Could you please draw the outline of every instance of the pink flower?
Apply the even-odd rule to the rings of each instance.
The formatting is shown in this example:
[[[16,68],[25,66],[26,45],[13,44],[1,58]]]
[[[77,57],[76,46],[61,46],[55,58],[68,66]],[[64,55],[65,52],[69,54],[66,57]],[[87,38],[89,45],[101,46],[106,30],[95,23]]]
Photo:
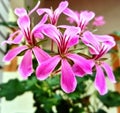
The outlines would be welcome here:
[[[63,90],[67,93],[73,92],[75,90],[77,83],[75,76],[76,72],[74,72],[72,68],[72,64],[69,62],[72,61],[73,63],[73,65],[77,65],[77,68],[75,67],[77,70],[78,67],[81,71],[78,76],[82,77],[83,75],[81,74],[85,73],[84,74],[88,73],[91,74],[92,72],[91,66],[89,61],[87,60],[83,57],[69,51],[69,48],[77,44],[78,44],[79,40],[79,36],[77,35],[80,31],[81,30],[77,27],[68,27],[65,31],[63,35],[55,26],[49,24],[45,26],[44,27],[43,33],[56,42],[56,43],[58,47],[58,54],[41,63],[37,68],[36,73],[37,77],[39,80],[43,80],[47,78],[55,69],[55,68],[59,63],[60,61],[61,65],[60,69],[61,71],[61,86]]]
[[[29,35],[31,31],[29,30],[31,30],[30,27],[30,18],[29,16],[39,7],[40,3],[39,1],[36,6],[27,14],[27,11],[23,8],[17,8],[15,9],[15,13],[18,17],[17,23],[19,28],[17,31],[10,35],[11,36],[7,39],[9,40],[4,41],[2,44],[8,43],[9,44],[19,44],[22,40],[22,39],[24,36],[29,43],[29,40],[32,40],[28,38],[33,36],[27,36]],[[37,30],[41,25],[41,24],[45,23],[45,22],[47,19],[47,17],[44,17],[42,21],[35,27],[34,28],[32,31],[32,34],[30,35],[34,35],[38,34],[35,32],[39,30]],[[43,36],[43,35],[39,33],[41,39]]]
[[[106,63],[105,62],[103,57],[111,48],[115,46],[115,42],[113,38],[113,37],[106,35],[95,35],[88,31],[86,31],[83,35],[82,39],[84,42],[90,49],[89,49],[91,54],[93,54],[93,56],[92,61],[94,62],[94,66],[96,70],[95,82],[94,83],[96,88],[101,95],[103,95],[107,93],[107,88],[104,72],[104,70],[107,75],[110,81],[114,83],[116,82],[114,75],[112,71],[112,68]]]
[[[93,25],[96,26],[103,26],[105,23],[104,17],[102,16],[98,16],[94,18],[94,20]]]
[[[47,13],[49,17],[50,21],[50,22],[52,25],[56,25],[59,17],[62,12],[67,8],[68,4],[68,2],[66,1],[62,2],[59,4],[59,5],[57,9],[56,8],[54,12],[52,9],[46,8],[41,8],[37,10],[37,13],[40,15],[44,14],[42,13]]]
[[[83,36],[81,38],[82,42],[87,46],[88,46],[89,50],[90,53],[94,55],[99,54],[99,52],[101,51],[101,47],[103,46],[104,43],[104,47],[106,51],[103,52],[107,53],[113,46],[114,48],[115,44],[114,38],[108,35],[99,35],[93,34],[93,33],[89,31],[85,31],[83,34]]]
[[[69,17],[67,17],[67,19],[69,22],[69,23],[73,24],[75,20],[73,18]],[[79,12],[78,11],[74,11],[74,14],[75,12],[78,17],[79,17]]]
[[[17,23],[18,21],[18,25],[20,29],[11,35],[9,39],[5,42],[3,43],[15,44],[19,44],[24,36],[26,44],[27,45],[20,46],[8,51],[8,53],[4,56],[3,61],[10,61],[14,58],[19,54],[20,54],[20,53],[25,51],[25,53],[20,65],[18,69],[23,78],[27,78],[29,76],[33,73],[32,60],[32,52],[33,52],[39,64],[43,61],[51,57],[39,47],[38,47],[36,38],[42,39],[43,37],[42,33],[41,32],[43,24],[46,22],[47,18],[46,14],[41,21],[31,30],[30,27],[30,20],[29,16],[26,11],[25,9],[21,8],[17,8],[15,11],[15,12],[19,17]],[[31,10],[29,14],[31,14],[38,6],[39,4],[39,2],[33,10]],[[11,39],[16,35],[17,35],[13,40]]]
[[[80,27],[82,31],[84,30],[90,21],[94,18],[95,14],[94,12],[85,10],[86,11],[82,11],[79,13],[74,11],[68,8],[66,8],[63,12],[63,13],[71,18],[72,19],[68,19],[72,22],[72,20],[76,23],[78,27]]]
[[[103,47],[100,52],[99,55],[94,56],[93,61],[94,59],[96,71],[95,82],[94,83],[96,88],[101,95],[103,95],[107,93],[107,85],[105,79],[104,70],[105,72],[106,73],[108,77],[111,82],[116,83],[116,81],[114,75],[112,71],[112,68],[106,63],[104,61],[102,58],[102,57],[105,53],[106,50],[103,48],[105,47]]]

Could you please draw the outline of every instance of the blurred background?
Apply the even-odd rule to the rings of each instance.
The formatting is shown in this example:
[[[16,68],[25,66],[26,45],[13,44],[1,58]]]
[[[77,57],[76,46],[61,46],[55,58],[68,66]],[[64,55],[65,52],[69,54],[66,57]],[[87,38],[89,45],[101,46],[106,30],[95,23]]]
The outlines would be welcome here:
[[[5,53],[8,51],[9,47],[6,45],[7,46],[2,46],[0,45],[0,98],[1,96],[0,103],[0,113],[93,113],[95,112],[86,111],[86,112],[78,107],[74,106],[75,108],[70,107],[69,111],[65,111],[65,108],[67,109],[64,104],[63,100],[66,102],[71,99],[74,103],[72,96],[75,97],[75,102],[84,102],[85,105],[81,105],[85,107],[85,109],[91,104],[96,108],[93,109],[97,109],[95,113],[120,113],[120,108],[119,110],[120,102],[120,95],[119,97],[120,88],[119,81],[118,83],[114,85],[108,81],[108,86],[111,91],[117,91],[117,93],[109,93],[106,97],[100,98],[102,97],[96,97],[100,99],[95,99],[94,95],[90,98],[89,97],[90,93],[89,92],[92,92],[93,88],[89,89],[90,91],[86,94],[81,97],[79,96],[75,96],[76,94],[69,97],[70,96],[64,95],[62,98],[63,92],[59,97],[57,93],[56,92],[57,97],[54,97],[53,100],[49,100],[47,104],[43,102],[42,98],[38,101],[42,101],[43,103],[38,102],[34,102],[38,100],[35,98],[41,98],[45,94],[40,94],[40,96],[36,96],[37,93],[31,93],[37,90],[31,86],[32,83],[28,81],[27,83],[23,83],[21,78],[17,71],[17,66],[19,65],[20,59],[21,58],[17,58],[12,61],[13,62],[8,63],[4,63],[3,64],[2,59]],[[69,4],[69,8],[78,11],[84,10],[88,10],[92,11],[96,13],[96,16],[100,16],[100,15],[104,16],[106,23],[104,26],[100,27],[96,33],[101,34],[109,34],[113,36],[117,42],[117,46],[113,49],[117,50],[117,53],[112,53],[107,56],[111,59],[111,64],[113,68],[117,74],[118,80],[120,75],[119,68],[119,70],[117,70],[120,66],[119,46],[120,30],[120,0],[68,0]],[[16,26],[16,17],[14,14],[14,9],[18,7],[22,7],[26,8],[31,9],[34,7],[38,0],[0,0],[0,43],[8,38],[8,35],[14,31]],[[40,0],[41,2],[40,7],[44,7],[56,9],[56,8],[61,1],[62,0]],[[15,95],[14,93],[21,89],[26,85],[24,84],[29,84],[29,88],[20,93]],[[60,19],[59,24],[67,24],[66,18],[63,14]],[[39,20],[39,16],[38,18],[37,14],[33,14],[34,18],[34,23],[37,23]],[[31,81],[36,83],[36,82],[35,78],[30,78]],[[64,108],[64,110],[62,111],[58,110],[59,107]],[[46,101],[50,97],[48,96],[43,100]],[[49,110],[40,110],[41,108],[47,109],[51,109]],[[12,80],[14,81],[12,83],[7,81]],[[55,102],[53,104],[54,98],[56,98]],[[81,101],[77,101],[80,97]],[[97,102],[98,106],[94,106]],[[86,82],[88,79],[90,78],[86,78]],[[20,86],[16,88],[16,85]],[[57,103],[62,103],[58,105],[57,104]],[[77,95],[80,95],[80,93],[78,94],[77,92]],[[39,108],[38,106],[43,106]],[[90,99],[91,99],[91,102],[87,102],[90,101]],[[50,104],[50,103],[54,105],[50,105]],[[39,109],[38,111],[35,109]],[[53,83],[52,86],[50,83],[51,87],[52,87]],[[83,93],[82,91],[81,96]],[[84,99],[82,98],[85,97]],[[64,105],[62,106],[59,105]]]

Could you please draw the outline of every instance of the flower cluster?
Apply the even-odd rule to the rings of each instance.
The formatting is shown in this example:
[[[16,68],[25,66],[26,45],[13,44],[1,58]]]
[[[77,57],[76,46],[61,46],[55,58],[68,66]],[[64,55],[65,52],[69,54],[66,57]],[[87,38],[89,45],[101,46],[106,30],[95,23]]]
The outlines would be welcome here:
[[[94,83],[95,87],[101,95],[107,94],[107,87],[105,77],[106,73],[111,82],[115,83],[116,81],[111,68],[105,61],[106,59],[102,57],[113,47],[115,46],[115,42],[112,36],[106,35],[98,35],[94,33],[88,29],[88,24],[93,21],[93,27],[104,25],[105,22],[102,16],[96,17],[94,12],[86,10],[84,11],[78,12],[71,10],[68,6],[68,1],[62,1],[59,5],[54,11],[48,8],[39,8],[40,1],[29,13],[23,8],[16,8],[15,13],[18,17],[17,23],[19,27],[17,31],[10,35],[9,39],[5,41],[4,40],[3,44],[7,43],[8,44],[17,44],[17,47],[8,51],[8,53],[4,56],[3,61],[10,61],[22,52],[24,55],[22,60],[18,68],[18,70],[22,77],[26,79],[34,72],[36,73],[36,77],[40,80],[44,80],[51,76],[57,75],[59,72],[61,75],[60,84],[64,92],[69,93],[75,91],[77,84],[76,76],[80,77],[89,76],[95,71],[96,73]],[[37,12],[38,15],[42,17],[38,24],[31,28],[32,23],[30,17],[33,12]],[[58,20],[61,14],[67,15],[67,19],[70,23],[70,25],[58,25]],[[51,41],[51,48],[49,53],[45,51],[41,44],[46,39]],[[33,56],[37,59],[38,65],[36,69],[33,69]],[[83,51],[84,49],[88,51],[88,54],[84,54]],[[58,49],[54,50],[54,45],[55,43]],[[24,44],[21,43],[24,41]]]

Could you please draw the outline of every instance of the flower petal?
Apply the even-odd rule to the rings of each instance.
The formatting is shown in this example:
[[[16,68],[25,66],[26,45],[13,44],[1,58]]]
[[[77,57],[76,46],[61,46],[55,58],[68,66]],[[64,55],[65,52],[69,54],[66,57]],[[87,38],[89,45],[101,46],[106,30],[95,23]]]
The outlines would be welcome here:
[[[57,17],[58,18],[61,13],[65,10],[66,7],[67,9],[68,3],[67,1],[64,1],[60,3],[58,7],[54,12],[56,18]]]
[[[69,48],[79,43],[79,36],[77,35],[72,37],[69,39],[68,45],[67,43],[67,48]]]
[[[30,19],[28,15],[24,15],[26,16],[23,16],[19,18],[18,19],[17,21],[18,25],[22,31],[23,32],[27,31],[26,32],[29,30],[30,30]]]
[[[75,27],[74,26],[70,27],[66,27],[68,28],[65,30],[64,36],[68,36],[68,37],[77,35],[77,34],[81,32],[79,31],[81,31],[79,27]]]
[[[83,77],[86,73],[79,65],[75,64],[72,66],[72,69],[76,76]]]
[[[41,21],[35,26],[34,27],[32,30],[32,31],[31,35],[32,33],[36,39],[36,37],[42,39],[44,38],[44,37],[41,32],[42,32],[44,24],[47,20],[48,16],[49,15],[44,15]]]
[[[71,59],[74,63],[75,64],[79,66],[79,68],[81,68],[81,70],[77,70],[80,71],[80,72],[77,73],[81,73],[81,70],[83,70],[86,74],[92,74],[92,66],[93,66],[93,63],[92,60],[87,60],[87,59],[85,59],[85,58],[76,54],[69,54],[66,56]],[[82,76],[80,75],[80,76]]]
[[[94,18],[94,20],[93,25],[96,26],[102,26],[106,23],[103,16],[98,16]]]
[[[115,77],[113,73],[112,69],[107,63],[103,63],[102,66],[105,70],[105,72],[106,72],[108,77],[111,82],[116,83]]]
[[[96,36],[91,33],[93,32],[87,31],[83,33],[83,37],[82,40],[85,44],[89,44],[90,42],[90,44],[96,46],[94,47],[98,47],[99,44],[96,38],[94,37]]]
[[[50,24],[46,24],[48,25],[44,25],[43,29],[43,33],[53,40],[57,43],[59,43],[57,42],[61,39],[59,39],[60,33],[58,29],[54,26]]]
[[[92,53],[94,53],[98,54],[100,50],[100,44],[96,38],[95,35],[88,31],[87,31],[83,33],[83,37],[81,39],[85,45],[91,48],[92,49]],[[95,51],[94,52],[94,50],[95,50]]]
[[[36,32],[35,34],[34,32],[34,37],[42,40],[43,38],[44,40],[44,35],[42,33],[38,32]]]
[[[40,48],[36,46],[32,49],[39,64],[44,61],[49,59],[50,58],[52,57]]]
[[[48,17],[48,16],[49,15],[45,14],[38,24],[40,25],[45,23],[47,21]]]
[[[30,15],[39,8],[40,2],[39,0],[38,2],[34,8],[29,12],[29,16]]]
[[[27,11],[23,8],[16,8],[15,11],[14,11],[17,16],[21,17],[25,15],[27,15]]]
[[[78,24],[79,22],[78,15],[76,14],[77,13],[68,8],[66,8],[63,12],[63,13],[71,18]]]
[[[67,61],[66,59],[62,59],[62,68],[61,81],[61,86],[64,91],[64,92],[69,93],[73,92],[75,89],[77,85],[77,82],[74,74],[70,65]]]
[[[10,61],[14,58],[20,53],[28,48],[27,46],[19,46],[21,47],[17,47],[8,51],[8,53],[4,56],[3,61],[7,61],[5,62]]]
[[[80,31],[81,31],[79,27],[75,27],[71,26],[73,27],[67,27],[67,28],[64,33],[64,36],[67,43],[68,39],[71,40],[71,38],[76,37],[76,35],[80,33]]]
[[[72,27],[74,26],[71,27],[67,26],[69,27],[65,26],[67,27],[64,33],[64,36],[62,37],[64,37],[67,44],[67,46],[68,48],[75,45],[79,42],[79,35],[78,35],[80,32],[81,31],[79,27]]]
[[[97,50],[94,46],[89,44],[84,44],[89,48],[89,52],[93,55],[99,55],[100,54],[99,50]]]
[[[20,33],[13,39],[15,40],[12,40],[12,44],[18,44],[22,41],[23,35],[24,34]]]
[[[38,25],[40,24],[36,25],[33,29],[31,33],[35,38],[44,39],[44,35],[42,34],[43,26],[45,25]]]
[[[28,78],[28,76],[29,76],[33,73],[32,60],[32,50],[27,50],[22,60],[22,61],[19,66],[18,69],[19,72],[24,79]]]
[[[97,65],[96,68],[96,75],[94,83],[95,87],[101,95],[103,95],[107,93],[107,87],[105,77],[103,71],[101,67]]]
[[[94,12],[85,10],[86,11],[82,11],[80,14],[80,23],[85,26],[89,23],[90,19],[91,20],[95,17],[95,13]]]
[[[41,14],[46,13],[51,17],[53,16],[53,14],[52,10],[51,10],[48,8],[41,8],[37,10],[38,15],[43,15]]]
[[[115,42],[113,41],[115,41],[113,37],[108,35],[95,35],[95,36],[97,39],[98,40],[101,42],[108,42],[106,41],[110,42],[108,41],[113,42],[114,45]]]
[[[108,51],[113,47],[114,47],[116,43],[113,37],[108,35],[95,35],[95,36],[98,41],[103,43],[104,45],[104,47],[105,45]]]
[[[19,44],[21,42],[23,35],[20,31],[21,30],[17,30],[17,31],[11,34],[8,39],[2,42],[2,45],[7,44],[5,43],[10,44]]]
[[[37,67],[36,72],[37,77],[39,80],[43,80],[47,78],[49,75],[55,68],[59,62],[60,61],[60,57],[59,56],[55,56],[43,62]]]

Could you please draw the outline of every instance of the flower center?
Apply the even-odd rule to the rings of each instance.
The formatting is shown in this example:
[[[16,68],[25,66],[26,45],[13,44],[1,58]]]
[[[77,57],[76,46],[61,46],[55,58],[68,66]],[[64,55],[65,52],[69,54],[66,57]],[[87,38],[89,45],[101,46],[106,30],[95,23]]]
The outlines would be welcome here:
[[[102,61],[98,60],[94,62],[98,65],[101,65],[102,63]]]

